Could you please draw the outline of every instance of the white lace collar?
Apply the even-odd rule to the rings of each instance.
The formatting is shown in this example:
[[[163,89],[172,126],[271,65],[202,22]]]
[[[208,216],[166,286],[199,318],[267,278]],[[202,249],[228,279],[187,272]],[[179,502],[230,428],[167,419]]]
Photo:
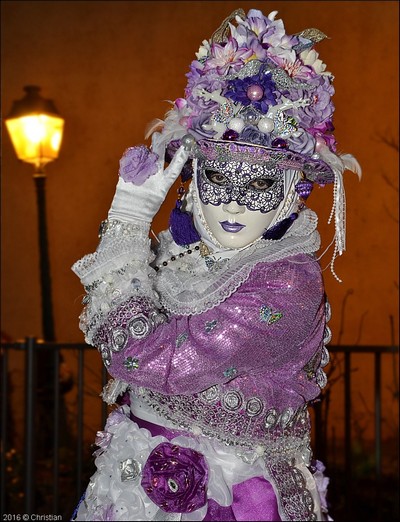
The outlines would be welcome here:
[[[179,315],[192,315],[199,314],[216,306],[235,292],[238,287],[248,278],[253,267],[259,262],[273,262],[302,253],[309,254],[315,253],[320,248],[320,236],[316,229],[318,219],[315,213],[309,209],[304,209],[282,239],[278,240],[260,240],[246,248],[239,251],[229,259],[210,255],[202,257],[199,250],[194,250],[195,245],[191,245],[192,254],[179,257],[182,248],[174,243],[168,230],[159,235],[161,240],[160,252],[156,259],[156,264],[160,265],[165,259],[175,255],[176,259],[158,272],[156,280],[156,288],[159,293],[161,303],[169,312]]]

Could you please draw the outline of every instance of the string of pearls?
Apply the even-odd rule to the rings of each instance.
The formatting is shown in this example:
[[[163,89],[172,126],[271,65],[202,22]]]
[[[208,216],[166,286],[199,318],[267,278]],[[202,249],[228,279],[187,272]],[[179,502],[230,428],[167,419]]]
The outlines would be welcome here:
[[[161,269],[167,267],[169,263],[173,262],[184,257],[185,255],[189,255],[195,252],[200,250],[200,245],[196,245],[192,248],[190,248],[185,251],[175,255],[172,255],[169,259],[164,261],[159,265],[154,266],[154,270],[157,272]]]

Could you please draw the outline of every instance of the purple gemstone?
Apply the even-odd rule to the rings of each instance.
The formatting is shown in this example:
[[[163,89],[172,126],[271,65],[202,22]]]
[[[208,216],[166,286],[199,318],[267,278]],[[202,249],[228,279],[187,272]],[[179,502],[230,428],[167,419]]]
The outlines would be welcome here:
[[[223,139],[226,140],[231,141],[235,141],[239,136],[239,134],[235,131],[232,129],[228,129],[223,135]]]
[[[271,144],[273,146],[271,147],[280,148],[287,148],[287,143],[284,139],[280,138],[277,138],[273,140]]]
[[[306,199],[308,198],[311,193],[313,189],[313,184],[314,183],[309,180],[303,179],[305,180],[301,180],[296,184],[295,189],[297,193],[301,198]]]

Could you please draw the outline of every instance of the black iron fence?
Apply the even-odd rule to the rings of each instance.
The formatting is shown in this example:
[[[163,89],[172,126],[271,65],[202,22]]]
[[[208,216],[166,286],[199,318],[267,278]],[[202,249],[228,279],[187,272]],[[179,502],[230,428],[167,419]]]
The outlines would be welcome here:
[[[103,427],[108,411],[107,405],[98,398],[95,402],[98,412],[98,418],[88,437],[85,437],[85,398],[87,394],[88,373],[91,369],[91,364],[87,359],[93,348],[84,343],[43,343],[34,338],[28,338],[20,343],[1,343],[1,457],[0,476],[1,520],[17,520],[13,515],[29,514],[53,516],[52,520],[69,520],[72,513],[94,470],[91,454],[95,431]],[[391,472],[387,478],[382,469],[382,358],[392,355],[397,358],[398,346],[330,346],[330,353],[342,356],[342,384],[344,388],[343,415],[344,420],[342,458],[339,464],[331,456],[332,442],[327,428],[326,409],[324,411],[324,398],[313,407],[314,423],[313,444],[316,456],[327,464],[333,492],[329,492],[335,522],[358,519],[360,504],[356,492],[361,493],[360,488],[372,491],[373,499],[369,493],[366,502],[374,504],[374,509],[370,510],[371,519],[364,515],[363,520],[384,520],[398,517],[398,474]],[[354,469],[354,440],[352,432],[352,357],[355,353],[372,355],[374,359],[373,371],[374,403],[374,468],[368,479],[368,488]],[[73,352],[76,366],[73,370],[73,382],[70,387],[63,381],[60,370],[63,357],[69,351]],[[107,371],[102,366],[98,372],[91,372],[90,378],[96,381],[94,386],[97,396],[108,379]],[[24,382],[19,382],[19,396],[12,376],[13,360],[18,353],[20,359],[17,373]],[[66,390],[73,393],[73,411],[65,404]],[[14,412],[19,412],[22,420],[15,422]],[[378,504],[386,504],[386,509],[380,509]],[[381,497],[384,490],[386,498]],[[397,460],[398,454],[392,457]]]

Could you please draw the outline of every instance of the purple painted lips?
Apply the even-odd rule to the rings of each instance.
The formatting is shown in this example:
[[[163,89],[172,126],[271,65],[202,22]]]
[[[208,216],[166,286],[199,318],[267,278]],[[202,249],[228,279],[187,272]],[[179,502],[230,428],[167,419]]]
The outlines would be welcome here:
[[[231,223],[227,221],[221,221],[220,224],[224,231],[228,232],[229,233],[236,233],[243,229],[247,225],[245,225],[238,223]]]

